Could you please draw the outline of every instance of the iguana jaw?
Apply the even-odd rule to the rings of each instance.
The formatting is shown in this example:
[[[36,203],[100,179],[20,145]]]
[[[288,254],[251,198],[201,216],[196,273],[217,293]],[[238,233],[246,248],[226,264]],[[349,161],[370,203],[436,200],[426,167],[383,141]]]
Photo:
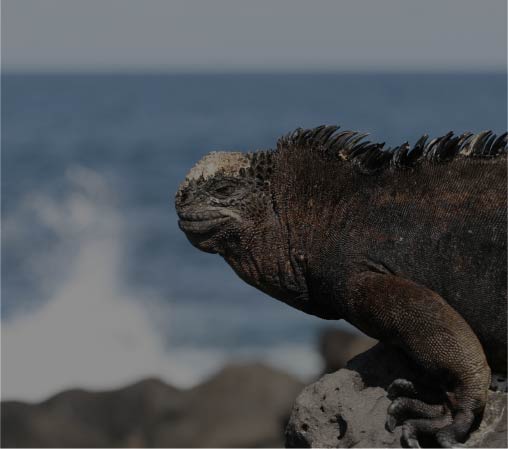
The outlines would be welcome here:
[[[186,215],[182,213],[178,214],[180,218],[178,222],[179,226],[185,233],[196,234],[205,234],[209,233],[226,222],[230,220],[230,217],[218,211],[209,211],[199,214],[192,214]]]
[[[228,223],[234,220],[240,220],[240,216],[233,211],[223,208],[219,208],[211,210],[209,209],[198,213],[186,214],[178,211],[179,218],[178,223],[179,228],[185,233],[188,239],[194,246],[203,251],[211,253],[221,252],[219,243],[214,241],[216,236],[224,230]]]
[[[179,225],[182,230],[187,233],[198,234],[205,234],[211,232],[215,227],[219,226],[229,219],[226,217],[215,219],[210,220],[194,221],[187,221],[179,220]]]
[[[231,218],[215,208],[211,210],[204,207],[202,208],[194,208],[176,209],[179,217],[178,224],[179,228],[183,231],[192,245],[203,251],[211,253],[217,253],[218,249],[215,237],[224,227]]]

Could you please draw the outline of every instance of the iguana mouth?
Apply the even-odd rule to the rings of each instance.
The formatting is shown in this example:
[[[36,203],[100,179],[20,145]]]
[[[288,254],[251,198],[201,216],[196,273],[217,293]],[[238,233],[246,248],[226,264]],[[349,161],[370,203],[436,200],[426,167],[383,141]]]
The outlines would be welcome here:
[[[208,210],[210,211],[194,213],[177,212],[180,220],[188,222],[198,222],[209,221],[221,218],[225,218],[225,214],[220,211],[216,210]]]
[[[230,219],[231,218],[217,211],[213,211],[205,214],[179,214],[179,220],[178,222],[180,229],[187,233],[198,234],[205,234],[210,232]]]

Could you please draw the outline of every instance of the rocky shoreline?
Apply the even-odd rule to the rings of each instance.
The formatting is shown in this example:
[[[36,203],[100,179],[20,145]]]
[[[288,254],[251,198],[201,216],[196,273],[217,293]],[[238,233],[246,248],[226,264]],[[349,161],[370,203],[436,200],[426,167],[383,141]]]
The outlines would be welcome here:
[[[304,383],[288,374],[260,364],[228,365],[202,384],[187,390],[177,389],[158,379],[146,379],[120,389],[96,392],[77,389],[64,391],[42,402],[35,404],[16,401],[4,401],[1,405],[1,447],[280,447],[284,446],[284,431],[295,399],[304,387]],[[332,329],[324,332],[320,339],[319,346],[327,371],[341,368],[349,358],[372,344],[370,339],[338,330]]]
[[[9,401],[2,403],[2,447],[249,447],[274,447],[283,445],[283,434],[292,404],[305,384],[284,373],[259,364],[229,365],[207,381],[189,390],[177,389],[158,379],[147,379],[120,389],[101,392],[95,392],[75,389],[60,393],[38,404]]]
[[[228,365],[205,382],[191,389],[177,389],[158,379],[146,379],[120,389],[96,392],[77,389],[64,391],[42,402],[34,404],[16,401],[1,402],[1,447],[284,447],[400,447],[401,427],[389,434],[384,427],[389,400],[385,391],[393,379],[400,377],[411,379],[419,375],[400,353],[375,342],[371,339],[337,330],[326,330],[321,336],[318,346],[324,360],[324,373],[317,381],[308,385],[288,374],[258,363]],[[491,392],[482,422],[466,443],[466,447],[507,447],[507,393]]]

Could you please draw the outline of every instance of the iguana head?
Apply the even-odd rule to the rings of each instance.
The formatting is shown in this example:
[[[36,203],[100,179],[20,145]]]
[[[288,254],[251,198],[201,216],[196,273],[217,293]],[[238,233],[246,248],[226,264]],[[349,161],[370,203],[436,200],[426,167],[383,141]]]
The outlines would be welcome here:
[[[201,159],[190,171],[176,193],[175,205],[179,218],[179,225],[193,245],[206,252],[223,254],[234,244],[252,232],[252,227],[263,221],[269,202],[269,180],[271,173],[271,153],[261,151],[254,153],[226,152],[212,152]]]

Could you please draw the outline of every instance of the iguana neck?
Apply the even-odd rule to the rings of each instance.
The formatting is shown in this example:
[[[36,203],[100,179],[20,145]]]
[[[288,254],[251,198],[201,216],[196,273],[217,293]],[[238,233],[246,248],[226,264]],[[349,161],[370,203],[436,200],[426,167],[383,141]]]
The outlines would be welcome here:
[[[223,256],[227,262],[244,281],[271,296],[301,310],[305,308],[308,301],[308,294],[305,276],[304,262],[304,256],[289,244],[288,237],[277,222],[259,224],[257,231],[246,235],[254,236],[248,240],[240,240],[233,245],[229,245]]]

